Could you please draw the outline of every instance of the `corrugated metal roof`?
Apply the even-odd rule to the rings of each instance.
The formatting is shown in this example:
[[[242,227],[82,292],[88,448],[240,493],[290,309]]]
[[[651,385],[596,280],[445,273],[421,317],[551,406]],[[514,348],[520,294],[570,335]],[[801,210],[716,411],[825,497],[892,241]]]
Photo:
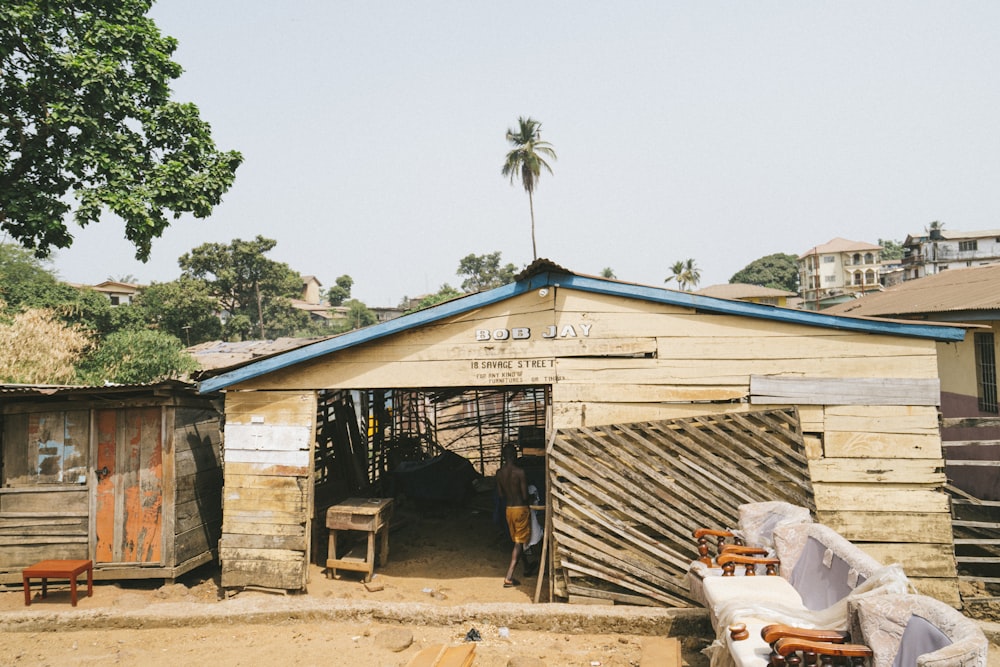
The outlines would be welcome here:
[[[796,297],[796,292],[743,283],[730,283],[709,286],[694,292],[696,294],[720,298],[735,299],[777,297]]]
[[[60,395],[98,395],[146,392],[153,390],[164,390],[193,392],[196,387],[195,383],[174,379],[140,384],[73,385],[23,384],[0,384],[0,395],[3,399]]]
[[[433,307],[266,358],[200,382],[201,392],[211,392],[328,354],[491,305],[543,287],[569,288],[587,292],[690,308],[700,311],[867,333],[886,334],[947,341],[963,340],[965,329],[950,326],[832,316],[824,312],[802,311],[748,302],[720,299],[662,288],[625,283],[550,270],[555,265],[547,260],[539,260],[538,273],[521,272],[517,282],[442,303]]]
[[[326,337],[300,338],[283,337],[271,340],[257,340],[232,342],[226,341],[210,341],[189,347],[185,351],[193,356],[199,364],[202,371],[208,371],[235,366],[244,363],[308,345],[324,339]]]
[[[870,293],[853,301],[843,303],[823,311],[841,315],[864,316],[898,316],[943,313],[955,313],[965,311],[1000,311],[1000,263],[986,266],[947,270],[931,276],[905,282],[881,292]]]

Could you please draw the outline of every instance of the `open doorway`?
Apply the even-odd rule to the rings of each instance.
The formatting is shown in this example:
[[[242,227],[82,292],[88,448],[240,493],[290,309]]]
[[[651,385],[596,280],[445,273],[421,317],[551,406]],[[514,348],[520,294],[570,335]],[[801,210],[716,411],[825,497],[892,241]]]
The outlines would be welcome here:
[[[319,391],[317,407],[316,448],[314,454],[314,514],[312,542],[313,563],[323,565],[329,555],[325,516],[329,508],[351,497],[395,498],[393,528],[394,554],[406,553],[406,540],[423,540],[421,526],[436,533],[444,529],[461,532],[471,541],[493,543],[501,555],[508,540],[505,526],[497,520],[503,509],[498,503],[493,477],[500,464],[503,445],[514,444],[538,506],[545,504],[545,437],[552,391],[548,385],[519,386],[379,389]],[[524,558],[529,571],[538,565],[543,517],[538,514],[538,536]],[[338,552],[353,545],[338,543]]]

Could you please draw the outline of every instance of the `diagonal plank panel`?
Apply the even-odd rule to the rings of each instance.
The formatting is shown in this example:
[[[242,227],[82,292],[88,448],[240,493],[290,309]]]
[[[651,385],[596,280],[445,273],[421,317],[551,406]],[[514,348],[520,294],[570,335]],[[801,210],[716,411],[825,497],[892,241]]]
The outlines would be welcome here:
[[[698,556],[691,534],[697,527],[735,527],[740,503],[781,500],[815,509],[803,439],[796,408],[774,410],[559,430],[556,434],[548,458],[552,505],[552,549],[556,592],[562,596],[577,595],[625,603],[682,607],[693,605],[687,589],[686,574],[688,564]]]

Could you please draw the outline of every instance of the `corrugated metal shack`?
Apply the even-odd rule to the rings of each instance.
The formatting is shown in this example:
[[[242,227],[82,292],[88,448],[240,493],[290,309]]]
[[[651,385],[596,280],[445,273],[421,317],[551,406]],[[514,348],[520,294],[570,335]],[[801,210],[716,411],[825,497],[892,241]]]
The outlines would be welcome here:
[[[939,387],[935,341],[962,340],[963,328],[849,318],[721,299],[579,275],[540,259],[509,285],[243,365],[202,381],[201,390],[226,392],[226,504],[220,555],[223,585],[304,588],[312,528],[320,506],[352,492],[387,493],[385,478],[402,451],[425,456],[450,447],[440,427],[462,411],[465,425],[500,423],[500,436],[463,452],[471,460],[497,460],[500,442],[507,438],[538,457],[546,499],[551,593],[565,599],[597,598],[632,604],[689,605],[683,572],[695,553],[689,532],[703,525],[735,525],[738,503],[783,498],[814,508],[817,516],[884,562],[900,562],[921,591],[957,604],[959,600],[938,424]],[[464,397],[455,408],[441,409],[454,396]],[[256,490],[281,488],[281,495]]]
[[[215,558],[221,523],[221,406],[216,397],[198,394],[191,383],[168,381],[149,385],[88,387],[58,386],[0,386],[0,413],[2,440],[0,447],[0,582],[20,582],[20,569],[43,559],[93,559],[95,579],[171,579]]]

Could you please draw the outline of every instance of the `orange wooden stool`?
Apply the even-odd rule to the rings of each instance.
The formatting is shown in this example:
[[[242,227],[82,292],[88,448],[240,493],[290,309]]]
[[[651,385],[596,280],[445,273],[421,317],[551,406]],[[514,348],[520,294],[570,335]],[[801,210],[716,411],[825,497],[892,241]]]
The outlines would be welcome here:
[[[23,584],[26,606],[31,606],[30,579],[42,579],[42,598],[47,597],[47,584],[49,578],[68,579],[70,583],[71,599],[72,606],[77,606],[77,579],[85,570],[87,574],[87,597],[93,597],[93,560],[45,560],[24,569],[22,573]]]

